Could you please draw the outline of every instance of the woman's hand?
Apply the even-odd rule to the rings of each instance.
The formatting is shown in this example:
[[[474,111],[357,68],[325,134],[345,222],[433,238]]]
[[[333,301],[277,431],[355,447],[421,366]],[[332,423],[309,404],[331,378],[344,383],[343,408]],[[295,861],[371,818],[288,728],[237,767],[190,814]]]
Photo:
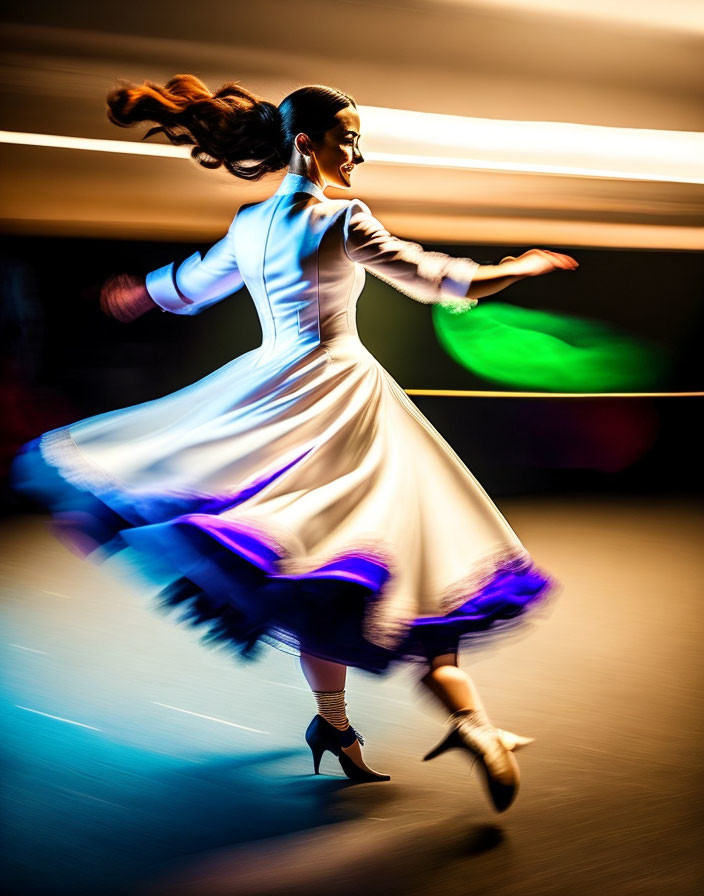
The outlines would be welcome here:
[[[570,256],[548,250],[532,249],[517,258],[513,256],[505,256],[498,264],[480,265],[474,274],[473,280],[465,297],[480,299],[497,293],[523,278],[541,275],[558,269],[567,270],[574,270],[580,265]]]
[[[131,322],[153,308],[158,307],[146,290],[145,279],[129,274],[117,274],[108,278],[102,286],[100,294],[100,307],[104,313],[124,323]]]
[[[500,263],[513,262],[511,267],[520,271],[519,276],[527,277],[538,276],[557,270],[575,270],[580,264],[569,255],[553,252],[549,250],[531,249],[516,258],[509,256],[505,257]]]

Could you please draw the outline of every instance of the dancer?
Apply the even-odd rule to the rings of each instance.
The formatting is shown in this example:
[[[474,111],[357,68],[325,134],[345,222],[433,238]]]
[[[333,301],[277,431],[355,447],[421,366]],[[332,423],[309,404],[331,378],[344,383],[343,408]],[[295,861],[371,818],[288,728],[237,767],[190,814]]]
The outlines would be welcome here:
[[[554,581],[538,569],[514,532],[460,458],[359,340],[354,310],[368,270],[419,302],[448,303],[461,312],[524,277],[577,268],[572,257],[537,248],[493,266],[428,250],[390,234],[360,199],[329,200],[326,187],[349,189],[356,166],[362,163],[360,118],[353,97],[319,84],[294,90],[277,107],[230,81],[214,94],[194,75],[176,75],[165,84],[121,85],[108,95],[108,117],[119,126],[156,122],[145,136],[161,132],[173,143],[192,145],[191,157],[206,168],[225,167],[233,176],[253,180],[285,169],[283,180],[269,199],[240,207],[225,235],[202,258],[199,252],[140,277],[124,274],[107,280],[100,295],[103,309],[125,323],[154,308],[181,315],[192,315],[246,287],[258,308],[263,342],[192,385],[154,400],[94,416],[45,433],[23,446],[13,464],[13,485],[51,508],[58,531],[95,561],[124,550],[168,582],[159,593],[164,606],[184,606],[187,620],[252,659],[263,642],[296,654],[319,708],[306,733],[316,772],[325,749],[338,756],[344,773],[356,781],[388,780],[364,762],[361,736],[347,718],[345,692],[347,666],[381,674],[398,663],[419,663],[422,683],[448,713],[448,735],[425,758],[459,747],[479,762],[493,806],[501,812],[515,799],[520,775],[512,750],[531,741],[493,727],[469,676],[458,665],[459,644],[495,638],[554,593]]]

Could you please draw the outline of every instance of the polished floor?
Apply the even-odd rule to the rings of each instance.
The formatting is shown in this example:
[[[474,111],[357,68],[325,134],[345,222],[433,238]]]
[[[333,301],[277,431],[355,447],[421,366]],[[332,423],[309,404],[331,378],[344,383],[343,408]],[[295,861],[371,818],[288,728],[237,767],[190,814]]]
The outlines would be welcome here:
[[[351,785],[328,753],[317,777],[302,734],[315,709],[294,657],[269,649],[252,665],[200,644],[196,632],[159,613],[119,561],[96,566],[77,559],[48,533],[44,517],[15,517],[0,524],[0,590],[3,608],[3,757],[4,877],[14,892],[214,896],[228,894],[361,894],[534,896],[572,894],[666,896],[700,893],[704,875],[702,852],[703,741],[704,507],[673,497],[505,499],[497,503],[538,563],[557,577],[563,587],[551,612],[520,640],[507,641],[494,651],[462,655],[496,724],[537,738],[518,757],[522,773],[520,797],[504,815],[495,814],[467,757],[452,753],[425,764],[419,759],[443,734],[443,715],[418,688],[411,667],[383,679],[351,669],[347,693],[349,716],[366,737],[366,761],[393,777],[387,784]]]

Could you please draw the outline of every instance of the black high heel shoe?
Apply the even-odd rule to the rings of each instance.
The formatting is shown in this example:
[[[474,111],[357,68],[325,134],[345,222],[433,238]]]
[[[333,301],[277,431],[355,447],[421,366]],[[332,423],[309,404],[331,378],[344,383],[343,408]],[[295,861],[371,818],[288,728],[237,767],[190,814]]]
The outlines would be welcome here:
[[[344,731],[340,731],[317,713],[306,730],[305,737],[313,755],[315,774],[319,774],[320,761],[324,752],[328,750],[338,757],[342,769],[348,778],[357,782],[369,782],[390,780],[390,776],[372,772],[360,767],[343,751],[341,747],[349,747],[357,740],[362,746],[364,742],[363,736],[351,726]]]

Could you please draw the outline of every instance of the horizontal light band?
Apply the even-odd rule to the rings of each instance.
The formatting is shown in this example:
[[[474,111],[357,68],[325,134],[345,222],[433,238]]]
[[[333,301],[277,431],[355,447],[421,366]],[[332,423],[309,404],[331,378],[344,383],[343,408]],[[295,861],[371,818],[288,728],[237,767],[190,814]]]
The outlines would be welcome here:
[[[369,152],[362,152],[370,161],[392,164],[410,164],[561,175],[704,184],[704,133],[604,126],[558,121],[533,121],[481,118],[366,106],[360,108],[362,140]]]
[[[387,165],[436,167],[563,176],[704,184],[704,133],[608,127],[560,122],[538,122],[483,119],[360,105],[359,110],[363,125],[364,156],[369,162]],[[190,158],[190,146],[7,131],[0,131],[0,143],[175,158]]]
[[[365,160],[381,164],[466,169],[489,171],[553,175],[562,176],[663,182],[704,184],[704,176],[687,176],[662,172],[643,172],[600,168],[591,168],[554,164],[548,165],[531,162],[501,162],[488,159],[435,156],[426,156],[365,152],[364,156]]]
[[[615,3],[611,0],[426,0],[430,5],[451,3],[458,7],[474,8],[488,5],[494,15],[499,7],[505,13],[509,11],[535,16],[553,17],[553,21],[565,20],[573,22],[576,29],[580,23],[605,27],[612,25],[654,29],[660,32],[664,29],[683,33],[689,36],[704,33],[704,8],[700,0],[623,0]]]
[[[704,392],[700,391],[674,392],[609,392],[597,393],[551,392],[530,392],[467,390],[417,389],[405,389],[406,394],[424,396],[457,397],[522,398],[657,398],[684,397],[704,397]]]
[[[189,157],[189,148],[163,144],[78,137],[24,132],[6,131],[0,131],[0,143],[55,148],[84,150],[96,152],[107,152],[164,157]]]

